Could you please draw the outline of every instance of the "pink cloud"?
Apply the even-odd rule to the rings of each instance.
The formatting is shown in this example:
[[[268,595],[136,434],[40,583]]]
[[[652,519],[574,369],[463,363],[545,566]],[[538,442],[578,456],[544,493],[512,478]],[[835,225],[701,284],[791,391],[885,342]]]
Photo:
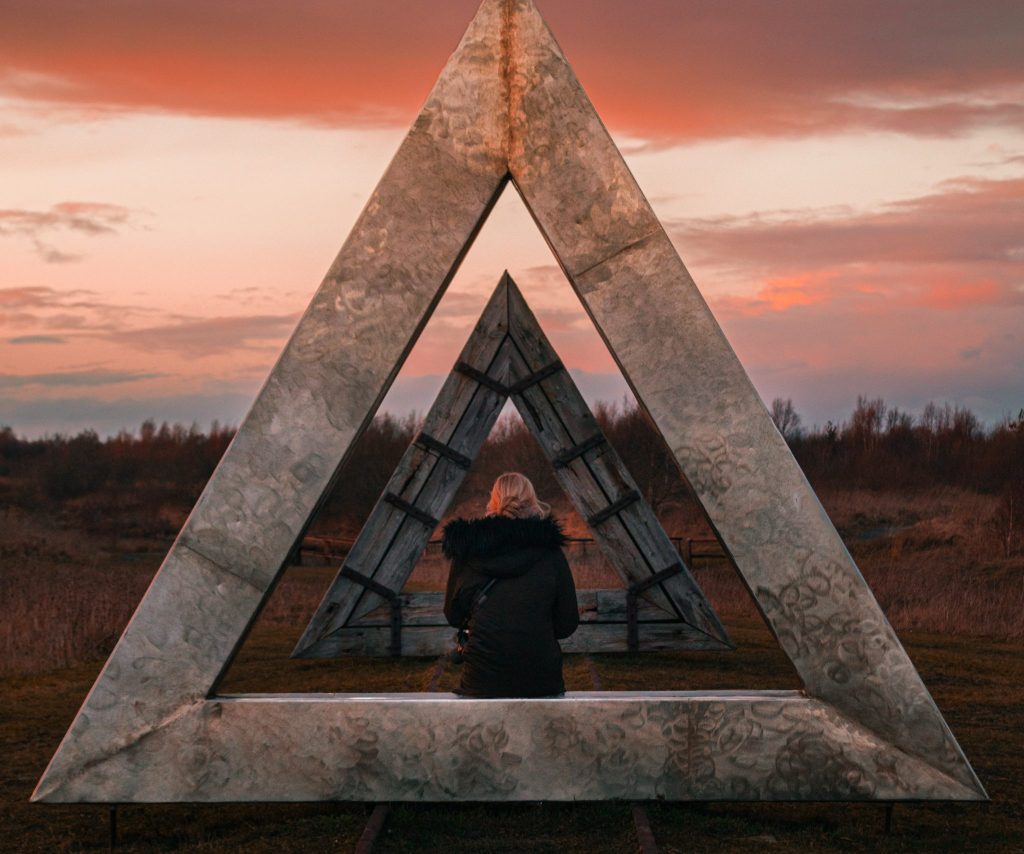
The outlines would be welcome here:
[[[864,213],[810,212],[780,216],[732,217],[678,223],[669,228],[687,261],[697,270],[702,268],[717,278],[764,281],[753,296],[734,295],[717,302],[721,311],[750,315],[839,300],[850,310],[867,313],[891,310],[894,305],[914,305],[949,311],[973,305],[1024,305],[1024,179],[993,181],[961,179],[945,183],[932,194],[887,205],[879,210]]]
[[[48,263],[63,263],[80,260],[81,255],[60,250],[48,241],[54,232],[73,232],[90,237],[116,234],[120,229],[136,220],[140,212],[118,205],[101,203],[68,201],[56,204],[44,211],[20,209],[0,209],[0,236],[17,236],[24,237],[31,241],[38,255]]]
[[[820,3],[815,0],[740,0],[710,4],[697,0],[590,0],[581,16],[579,0],[540,0],[539,4],[602,113],[612,126],[646,137],[681,139],[761,135],[802,135],[854,128],[943,136],[980,125],[1024,126],[1020,96],[1024,88],[1024,17],[1016,0],[903,2]],[[305,119],[320,122],[406,122],[412,116],[476,8],[476,0],[428,4],[418,0],[371,0],[226,3],[215,0],[99,0],[85,5],[74,0],[5,0],[0,38],[0,90],[39,99],[123,109],[160,109],[194,114]]]
[[[928,283],[919,299],[920,304],[928,307],[946,310],[957,310],[965,307],[1003,302],[1006,295],[999,283],[993,280],[970,280],[959,280],[935,281]],[[1024,304],[1024,293],[1020,301]]]

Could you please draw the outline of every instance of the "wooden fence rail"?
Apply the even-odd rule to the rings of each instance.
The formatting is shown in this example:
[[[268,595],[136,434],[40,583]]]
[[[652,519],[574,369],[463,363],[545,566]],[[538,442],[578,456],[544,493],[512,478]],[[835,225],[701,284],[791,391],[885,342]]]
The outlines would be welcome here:
[[[344,559],[355,541],[351,539],[320,536],[307,536],[303,540],[296,554],[295,564],[300,566],[323,565],[336,565]],[[692,565],[694,560],[704,560],[717,561],[729,559],[717,539],[709,538],[670,537],[672,543],[688,565]],[[567,555],[571,564],[574,549],[588,550],[591,546],[596,547],[596,541],[592,538],[569,538],[568,542]],[[427,545],[424,555],[435,555],[440,553],[442,540],[433,538]]]

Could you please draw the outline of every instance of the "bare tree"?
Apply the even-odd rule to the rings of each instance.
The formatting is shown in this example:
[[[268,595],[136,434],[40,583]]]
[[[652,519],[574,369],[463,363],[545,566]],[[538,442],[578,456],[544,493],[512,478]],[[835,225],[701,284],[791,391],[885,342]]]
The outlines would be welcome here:
[[[1024,504],[1024,486],[1015,483],[1005,486],[1000,502],[991,521],[997,535],[1003,557],[1009,558],[1016,553],[1022,540],[1022,529],[1024,525],[1022,502]]]
[[[864,450],[868,450],[875,445],[886,418],[887,406],[881,398],[869,399],[865,395],[860,395],[857,400],[857,404],[847,427],[847,432],[853,444]]]
[[[800,416],[795,410],[792,399],[775,398],[772,403],[771,410],[771,416],[775,425],[784,439],[788,442],[800,436],[802,420]]]

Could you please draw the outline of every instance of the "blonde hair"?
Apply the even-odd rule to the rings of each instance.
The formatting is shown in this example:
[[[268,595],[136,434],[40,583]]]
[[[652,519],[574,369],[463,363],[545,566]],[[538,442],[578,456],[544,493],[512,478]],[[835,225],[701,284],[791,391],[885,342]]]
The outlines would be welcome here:
[[[501,516],[513,518],[544,517],[550,513],[550,505],[539,501],[533,485],[529,479],[519,472],[508,472],[499,476],[494,483],[487,506],[487,516]]]

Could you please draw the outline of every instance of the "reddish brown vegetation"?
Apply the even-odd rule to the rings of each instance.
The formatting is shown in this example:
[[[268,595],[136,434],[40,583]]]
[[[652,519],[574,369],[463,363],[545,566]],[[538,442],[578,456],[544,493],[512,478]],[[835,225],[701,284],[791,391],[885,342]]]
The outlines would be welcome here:
[[[1024,639],[1024,428],[1014,421],[984,432],[966,410],[930,408],[918,421],[863,398],[848,423],[804,433],[786,401],[772,407],[797,456],[896,628]],[[147,423],[140,433],[101,440],[93,434],[26,442],[0,430],[0,672],[24,672],[104,657],[130,616],[167,547],[231,438],[231,430],[216,428],[207,433]],[[711,533],[661,440],[640,411],[599,406],[598,418],[671,535],[698,537]],[[354,537],[417,428],[416,422],[385,417],[374,422],[353,451],[345,472],[313,523],[315,533]],[[510,468],[526,471],[567,522],[571,534],[586,536],[586,529],[559,491],[549,466],[520,420],[504,420],[488,441],[455,501],[453,513],[477,514],[493,477]],[[290,570],[260,619],[269,626],[302,627],[332,574],[331,568]],[[725,563],[698,567],[699,580],[724,618],[750,618],[755,611],[738,578]],[[598,557],[579,551],[571,556],[582,587],[615,582]],[[420,587],[442,587],[445,568],[427,561],[412,579]]]
[[[985,431],[969,409],[929,406],[918,420],[877,400],[860,399],[848,422],[804,432],[789,401],[775,401],[772,412],[806,474],[819,493],[831,490],[898,493],[911,501],[914,494],[941,486],[998,498],[988,520],[1003,557],[1018,553],[1024,543],[1024,416]],[[0,429],[0,505],[36,512],[45,507],[65,526],[112,538],[173,537],[229,443],[234,431],[214,425],[210,432],[146,422],[138,434],[123,433],[103,441],[93,432],[28,441],[19,439],[8,428]],[[337,488],[328,496],[315,528],[337,535],[356,533],[418,427],[414,418],[397,419],[387,414],[374,421],[353,449]],[[700,516],[665,444],[640,409],[598,405],[598,421],[645,492],[655,512],[691,527]],[[502,420],[482,450],[457,499],[456,508],[471,505],[503,470],[518,469],[532,477],[540,493],[558,501],[560,494],[549,464],[518,417]]]

